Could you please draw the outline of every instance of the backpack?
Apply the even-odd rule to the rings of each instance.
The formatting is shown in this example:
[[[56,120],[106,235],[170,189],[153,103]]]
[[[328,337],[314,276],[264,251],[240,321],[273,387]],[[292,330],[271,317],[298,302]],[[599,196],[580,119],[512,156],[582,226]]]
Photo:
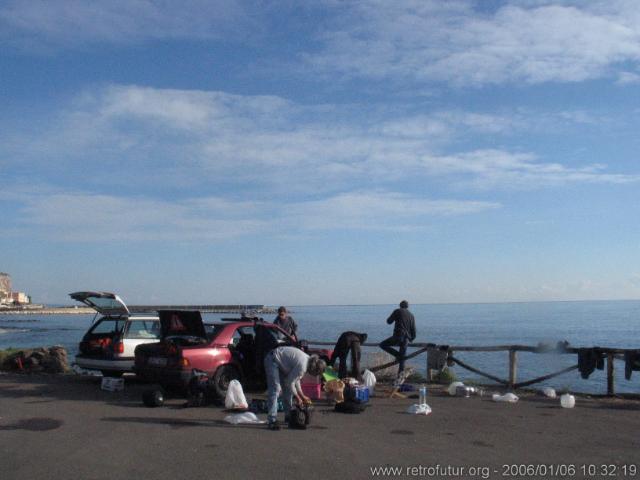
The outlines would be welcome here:
[[[314,410],[310,406],[306,406],[302,407],[295,405],[291,410],[289,414],[289,428],[296,429],[306,429],[310,422],[312,410]]]

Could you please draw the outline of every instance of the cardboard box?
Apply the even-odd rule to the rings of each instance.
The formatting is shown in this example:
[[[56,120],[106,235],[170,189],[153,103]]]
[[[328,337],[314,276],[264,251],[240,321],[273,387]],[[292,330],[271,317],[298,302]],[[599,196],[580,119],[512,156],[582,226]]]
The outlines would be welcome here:
[[[118,391],[122,391],[124,388],[124,378],[102,377],[101,389],[103,390],[113,392]]]

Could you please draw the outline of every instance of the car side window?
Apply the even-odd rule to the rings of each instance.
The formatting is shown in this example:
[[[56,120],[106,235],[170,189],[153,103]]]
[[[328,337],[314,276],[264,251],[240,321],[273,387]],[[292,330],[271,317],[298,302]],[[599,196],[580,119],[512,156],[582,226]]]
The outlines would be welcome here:
[[[126,334],[126,338],[137,339],[155,339],[159,338],[160,331],[159,322],[151,320],[134,320],[129,323],[128,329]]]
[[[273,325],[270,326],[272,332],[275,333],[277,339],[279,343],[285,345],[292,344],[293,342],[292,338],[290,337],[282,330],[277,326]]]
[[[236,330],[233,334],[233,335],[230,341],[229,345],[236,346],[237,346],[240,341],[241,337],[241,333],[240,330]]]

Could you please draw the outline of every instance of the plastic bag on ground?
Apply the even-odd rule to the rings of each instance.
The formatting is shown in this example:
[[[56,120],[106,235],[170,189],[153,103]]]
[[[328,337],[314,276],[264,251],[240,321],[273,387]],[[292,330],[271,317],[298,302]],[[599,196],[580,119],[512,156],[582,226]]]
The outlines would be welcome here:
[[[239,381],[234,379],[230,381],[227,391],[225,399],[225,409],[244,409],[248,408],[248,404],[245,396],[243,392],[242,386]]]
[[[367,370],[364,371],[362,376],[364,385],[368,387],[370,395],[373,395],[374,393],[375,386],[377,382],[376,378],[374,374],[374,373],[367,369]]]
[[[424,403],[422,404],[414,404],[410,406],[407,410],[407,413],[412,414],[425,415],[429,415],[432,411],[431,407],[428,404]]]
[[[448,388],[448,391],[449,395],[454,396],[456,395],[456,391],[457,387],[462,386],[464,386],[463,382],[456,381],[456,382],[451,383]]]
[[[259,419],[253,412],[243,412],[245,413],[240,413],[228,415],[224,419],[225,422],[230,423],[235,425],[238,424],[263,424],[267,422]]]
[[[564,393],[560,398],[560,402],[562,407],[565,408],[573,408],[575,405],[575,397],[568,393]]]
[[[516,403],[519,399],[519,397],[514,394],[510,392],[503,395],[495,394],[492,396],[492,400],[498,402],[512,403]]]
[[[554,389],[550,387],[547,387],[543,388],[542,392],[546,397],[554,399],[557,397],[555,389]]]

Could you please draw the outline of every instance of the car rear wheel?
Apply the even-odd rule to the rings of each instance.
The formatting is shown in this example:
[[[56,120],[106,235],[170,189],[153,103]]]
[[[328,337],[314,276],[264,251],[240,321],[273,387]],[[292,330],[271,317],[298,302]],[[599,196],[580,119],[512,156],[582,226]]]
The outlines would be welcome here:
[[[226,397],[227,390],[231,381],[235,379],[236,380],[240,380],[240,374],[238,370],[234,367],[230,365],[223,365],[217,369],[215,373],[214,378],[213,386],[216,394],[221,398]]]
[[[164,402],[164,393],[160,390],[156,389],[154,390],[148,390],[144,391],[142,397],[144,405],[151,408],[156,407],[162,406]]]

